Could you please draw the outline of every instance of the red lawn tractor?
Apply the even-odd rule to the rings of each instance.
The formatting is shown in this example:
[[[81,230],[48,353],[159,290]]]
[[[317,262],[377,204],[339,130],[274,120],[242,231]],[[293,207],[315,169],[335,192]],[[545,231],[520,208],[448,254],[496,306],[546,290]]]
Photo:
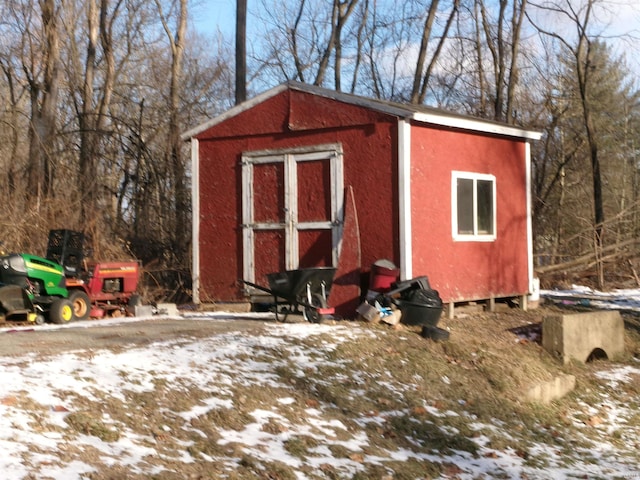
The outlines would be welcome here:
[[[139,279],[139,263],[134,261],[92,262],[85,258],[89,256],[85,246],[85,235],[81,232],[63,229],[64,230],[50,230],[46,258],[60,264],[64,269],[69,297],[73,305],[75,317],[80,320],[90,318],[101,318],[105,316],[117,317],[126,314],[128,307],[133,307],[140,303],[140,296],[136,293]]]

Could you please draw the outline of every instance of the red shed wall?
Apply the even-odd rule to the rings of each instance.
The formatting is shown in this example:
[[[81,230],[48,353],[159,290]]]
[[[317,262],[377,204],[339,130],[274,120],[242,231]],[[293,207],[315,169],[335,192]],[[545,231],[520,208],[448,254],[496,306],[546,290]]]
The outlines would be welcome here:
[[[528,292],[528,257],[525,143],[516,140],[455,130],[412,126],[411,147],[411,200],[413,256],[412,260],[413,276],[427,275],[433,288],[437,289],[445,302],[465,301],[523,295]],[[452,171],[459,171],[494,175],[496,179],[497,223],[497,239],[491,242],[472,242],[454,241],[452,233]]]
[[[373,111],[289,89],[199,134],[199,199],[200,209],[198,242],[200,250],[200,298],[203,302],[240,300],[244,298],[238,281],[243,275],[242,260],[241,201],[242,187],[240,161],[243,151],[278,150],[322,144],[340,143],[343,148],[344,187],[353,186],[360,232],[362,266],[366,267],[379,258],[398,259],[398,205],[396,189],[397,179],[397,119]],[[299,191],[300,195],[314,195],[314,188]],[[306,254],[301,245],[300,259]],[[259,278],[256,283],[264,284]]]

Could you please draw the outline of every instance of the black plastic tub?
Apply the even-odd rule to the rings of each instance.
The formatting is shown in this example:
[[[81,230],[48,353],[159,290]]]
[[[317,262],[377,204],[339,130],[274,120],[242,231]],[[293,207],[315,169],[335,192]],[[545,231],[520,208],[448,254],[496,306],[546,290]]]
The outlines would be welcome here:
[[[402,314],[400,322],[409,325],[416,325],[431,326],[435,327],[439,322],[443,309],[442,305],[426,305],[428,304],[399,300],[399,306]]]
[[[422,327],[421,335],[423,338],[430,339],[436,341],[444,341],[448,340],[450,336],[450,332],[446,330],[432,326],[426,325]]]

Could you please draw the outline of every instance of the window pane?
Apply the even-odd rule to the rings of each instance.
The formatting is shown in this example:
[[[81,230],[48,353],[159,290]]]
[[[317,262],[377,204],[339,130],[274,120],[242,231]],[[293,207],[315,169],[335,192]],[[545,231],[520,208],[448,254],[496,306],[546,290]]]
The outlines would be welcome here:
[[[458,234],[474,234],[473,221],[473,180],[469,179],[465,179],[457,178],[457,218]]]
[[[493,182],[489,180],[477,180],[477,220],[478,230],[477,234],[484,234],[489,235],[494,233],[493,230]]]

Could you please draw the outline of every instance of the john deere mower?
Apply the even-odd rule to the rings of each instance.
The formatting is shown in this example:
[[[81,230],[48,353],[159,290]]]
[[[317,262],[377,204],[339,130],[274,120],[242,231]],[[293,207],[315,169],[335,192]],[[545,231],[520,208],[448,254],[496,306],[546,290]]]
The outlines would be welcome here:
[[[0,320],[24,320],[38,324],[44,323],[47,318],[54,323],[68,323],[74,319],[73,305],[69,299],[63,267],[54,262],[35,255],[14,253],[0,256]]]

